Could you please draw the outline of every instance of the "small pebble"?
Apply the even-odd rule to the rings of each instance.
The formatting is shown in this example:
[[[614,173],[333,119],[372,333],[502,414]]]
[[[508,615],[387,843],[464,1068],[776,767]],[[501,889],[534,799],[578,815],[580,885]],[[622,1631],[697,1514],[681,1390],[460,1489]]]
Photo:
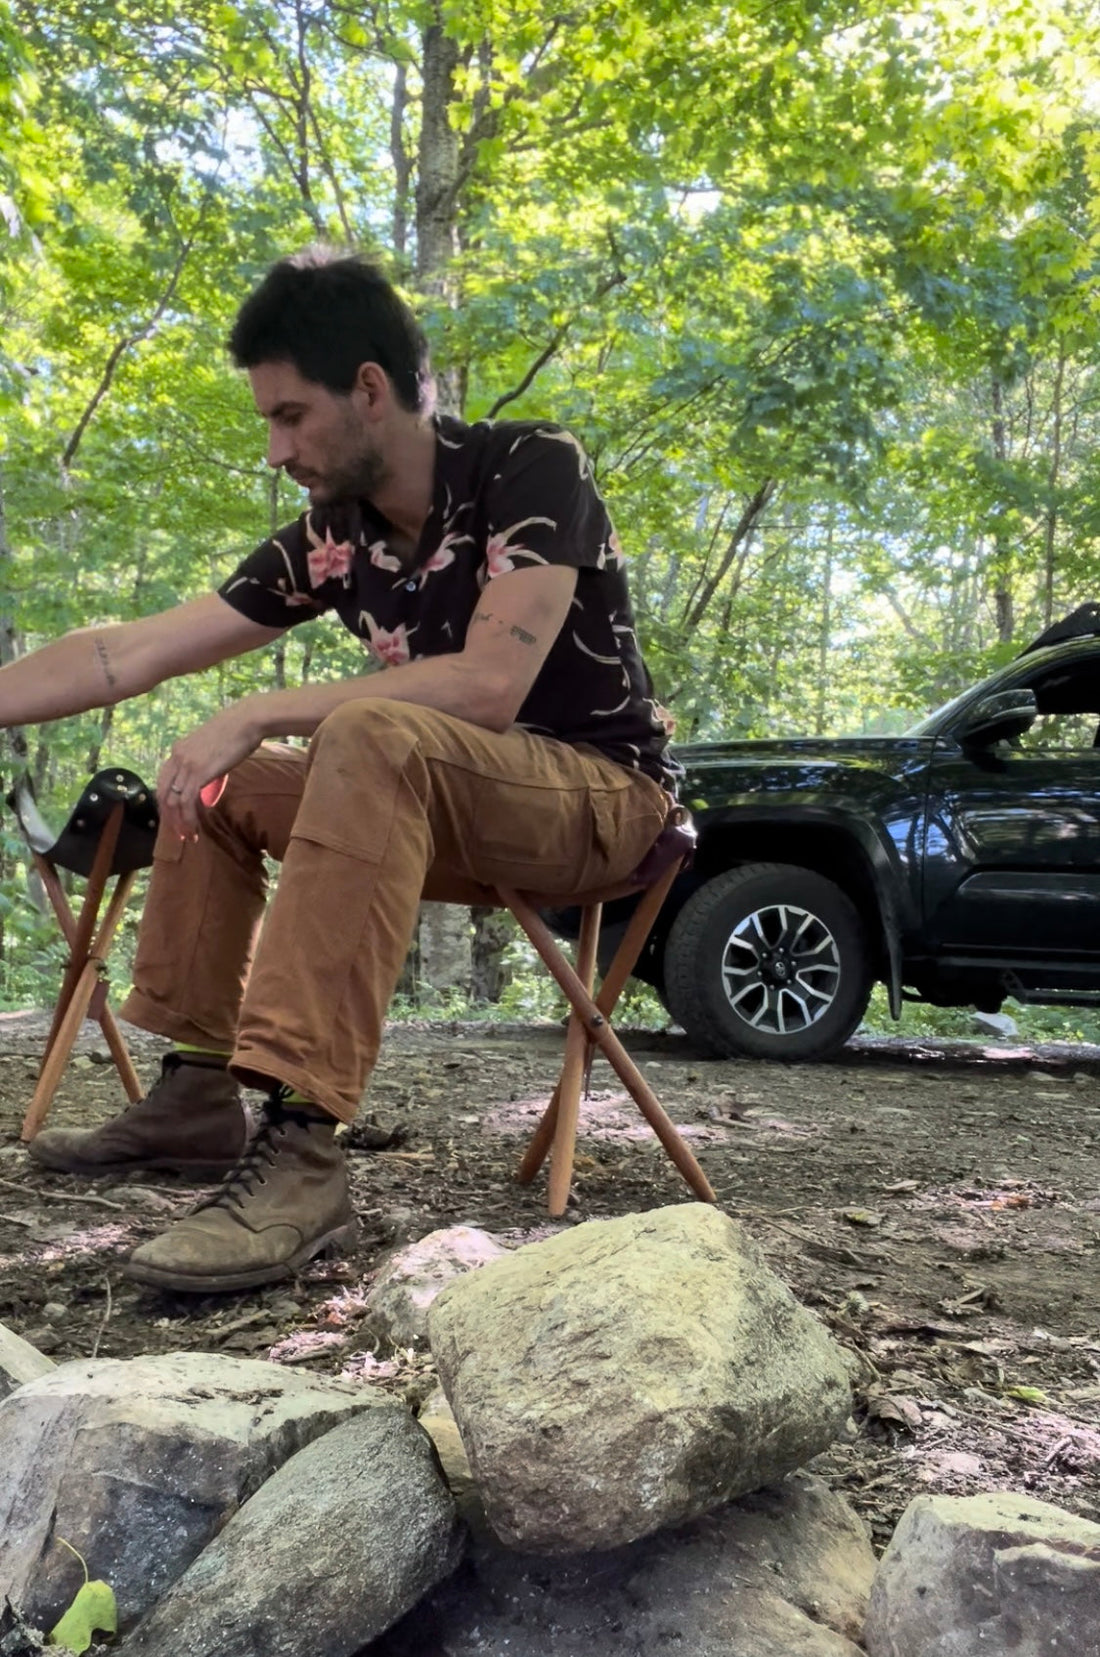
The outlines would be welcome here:
[[[269,1304],[268,1309],[273,1316],[280,1318],[291,1318],[301,1315],[302,1307],[299,1302],[291,1298],[281,1297]]]
[[[52,1324],[57,1324],[63,1322],[69,1314],[69,1307],[64,1303],[57,1301],[49,1301],[42,1308],[43,1316]]]

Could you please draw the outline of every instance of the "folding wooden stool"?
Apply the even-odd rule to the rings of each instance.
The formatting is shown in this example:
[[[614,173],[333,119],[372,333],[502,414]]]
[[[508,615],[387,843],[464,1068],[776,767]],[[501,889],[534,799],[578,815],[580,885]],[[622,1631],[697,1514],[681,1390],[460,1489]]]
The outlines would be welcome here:
[[[565,1210],[571,1186],[575,1143],[582,1089],[587,1093],[591,1064],[597,1047],[604,1054],[680,1173],[700,1201],[715,1202],[715,1195],[697,1161],[611,1028],[610,1018],[657,915],[678,873],[691,860],[696,834],[686,809],[675,805],[654,845],[630,880],[606,891],[578,894],[569,904],[581,908],[581,924],[574,968],[537,910],[562,907],[562,899],[497,887],[497,899],[512,912],[570,1003],[564,1062],[559,1082],[521,1163],[517,1177],[522,1184],[533,1180],[549,1152],[551,1156],[548,1197],[549,1214],[559,1217]],[[604,903],[636,894],[642,894],[597,994],[592,994]]]
[[[40,816],[29,777],[21,777],[8,799],[23,832],[70,953],[46,1043],[35,1091],[22,1126],[22,1141],[31,1140],[43,1124],[85,1017],[93,1017],[99,1024],[129,1099],[136,1102],[144,1093],[115,1018],[107,1003],[107,957],[138,871],[151,864],[159,818],[154,795],[135,773],[121,768],[107,768],[92,776],[60,834],[54,836]],[[61,869],[84,877],[86,882],[80,912],[74,916],[59,875]],[[106,885],[114,877],[115,884],[108,898]]]

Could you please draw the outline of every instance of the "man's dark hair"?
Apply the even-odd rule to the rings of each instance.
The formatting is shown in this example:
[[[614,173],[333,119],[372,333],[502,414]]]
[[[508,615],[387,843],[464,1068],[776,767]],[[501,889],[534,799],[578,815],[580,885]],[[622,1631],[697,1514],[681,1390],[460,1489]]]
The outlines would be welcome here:
[[[268,362],[289,362],[304,377],[342,395],[351,392],[360,364],[369,361],[379,364],[391,380],[399,404],[409,412],[425,412],[431,405],[431,379],[426,340],[411,311],[380,271],[359,256],[341,254],[326,248],[314,248],[277,262],[240,309],[228,339],[229,351],[237,368],[252,368]]]

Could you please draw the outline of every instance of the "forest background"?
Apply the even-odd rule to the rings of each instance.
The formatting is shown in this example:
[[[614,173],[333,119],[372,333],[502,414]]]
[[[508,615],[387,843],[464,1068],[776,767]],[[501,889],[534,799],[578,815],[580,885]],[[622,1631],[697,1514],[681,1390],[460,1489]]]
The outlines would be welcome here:
[[[75,626],[149,613],[216,586],[254,543],[301,508],[297,490],[264,466],[264,432],[222,343],[236,306],[272,260],[319,237],[357,246],[383,262],[425,319],[444,406],[467,417],[539,415],[567,424],[586,445],[627,549],[643,646],[680,738],[901,731],[1100,587],[1100,18],[1093,0],[923,0],[912,8],[806,0],[585,0],[571,8],[536,0],[284,0],[267,3],[0,0],[0,650],[6,658]],[[270,649],[120,708],[8,736],[7,773],[26,762],[48,811],[60,816],[98,763],[124,763],[151,777],[173,738],[243,691],[364,671],[358,645],[324,619],[299,627]],[[60,948],[36,902],[11,817],[0,822],[0,1006],[49,1003]],[[490,914],[460,925],[473,954],[456,978],[450,944],[422,928],[421,992],[498,998],[523,967]]]

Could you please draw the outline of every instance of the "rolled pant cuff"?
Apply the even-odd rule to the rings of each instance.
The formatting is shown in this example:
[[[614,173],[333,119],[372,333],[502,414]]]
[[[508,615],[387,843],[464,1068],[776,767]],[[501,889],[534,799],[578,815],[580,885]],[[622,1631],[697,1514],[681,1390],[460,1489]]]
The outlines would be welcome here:
[[[289,1087],[328,1112],[341,1122],[351,1124],[357,1114],[359,1101],[351,1103],[318,1082],[313,1074],[281,1059],[273,1058],[261,1048],[237,1047],[229,1062],[228,1069],[243,1085],[264,1090],[281,1084]]]
[[[175,1042],[218,1051],[229,1051],[235,1043],[235,1031],[214,1031],[198,1026],[184,1015],[145,998],[139,991],[133,990],[119,1009],[119,1016],[137,1027]]]

